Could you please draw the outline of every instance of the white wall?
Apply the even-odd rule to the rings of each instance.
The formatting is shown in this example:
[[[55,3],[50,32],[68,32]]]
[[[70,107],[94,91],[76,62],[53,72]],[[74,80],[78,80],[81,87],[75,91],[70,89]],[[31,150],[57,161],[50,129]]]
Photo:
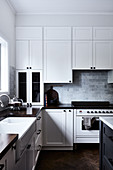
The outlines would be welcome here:
[[[82,14],[70,14],[64,15],[58,14],[58,15],[53,14],[53,15],[48,14],[44,14],[36,15],[34,14],[30,15],[18,14],[16,17],[16,26],[113,26],[113,14],[84,14],[80,13]]]
[[[9,44],[9,60],[10,66],[16,67],[15,66],[15,15],[7,3],[7,1],[5,0],[0,0],[0,36],[4,37],[8,42]]]

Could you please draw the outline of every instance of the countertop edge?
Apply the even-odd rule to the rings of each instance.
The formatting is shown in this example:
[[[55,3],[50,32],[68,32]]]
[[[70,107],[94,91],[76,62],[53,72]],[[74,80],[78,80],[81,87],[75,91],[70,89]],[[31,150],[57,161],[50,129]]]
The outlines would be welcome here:
[[[0,149],[2,150],[0,154],[0,161],[3,157],[13,145],[15,142],[16,144],[16,142],[18,139],[18,134],[4,134],[8,136],[9,136],[9,137],[13,135],[14,137],[10,142],[5,145],[7,146],[2,149],[4,150]]]
[[[100,120],[104,123],[110,128],[113,130],[113,117],[100,117]],[[112,122],[111,123],[111,121],[112,121]]]

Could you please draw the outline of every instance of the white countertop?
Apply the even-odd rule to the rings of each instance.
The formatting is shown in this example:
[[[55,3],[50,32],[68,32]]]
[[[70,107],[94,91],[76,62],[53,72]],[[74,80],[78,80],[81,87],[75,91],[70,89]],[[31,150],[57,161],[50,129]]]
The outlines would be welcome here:
[[[113,130],[113,116],[111,117],[99,117],[100,120],[104,122],[102,123],[104,123]]]

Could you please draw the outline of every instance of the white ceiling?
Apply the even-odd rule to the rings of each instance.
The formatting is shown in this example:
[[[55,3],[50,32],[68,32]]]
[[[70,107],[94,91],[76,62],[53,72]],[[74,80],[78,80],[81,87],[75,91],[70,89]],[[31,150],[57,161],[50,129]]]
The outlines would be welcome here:
[[[44,13],[55,14],[53,13],[58,14],[68,13],[66,14],[79,13],[113,13],[113,0],[7,0],[15,10],[16,13],[26,13],[28,14],[33,13],[42,14]]]

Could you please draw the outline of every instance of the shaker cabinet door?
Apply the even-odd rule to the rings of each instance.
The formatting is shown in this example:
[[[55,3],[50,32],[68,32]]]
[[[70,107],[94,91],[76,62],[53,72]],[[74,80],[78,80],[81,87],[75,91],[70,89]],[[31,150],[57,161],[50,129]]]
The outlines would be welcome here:
[[[63,110],[58,110],[56,109],[54,110],[45,110],[44,114],[44,118],[43,125],[44,126],[43,133],[44,133],[43,138],[44,146],[65,146],[65,112],[61,111]]]
[[[92,60],[92,42],[90,41],[74,41],[73,44],[73,69],[90,69],[92,66],[93,65]]]
[[[93,49],[94,49],[93,51],[94,65],[96,68],[97,69],[113,69],[113,42],[107,41],[95,41],[93,45]]]
[[[29,67],[29,42],[27,41],[16,41],[16,69],[27,69],[25,68]]]
[[[72,81],[72,77],[71,62],[71,41],[46,41],[44,44],[44,78],[46,83],[68,83]]]
[[[30,41],[30,65],[32,69],[42,69],[42,41]]]

